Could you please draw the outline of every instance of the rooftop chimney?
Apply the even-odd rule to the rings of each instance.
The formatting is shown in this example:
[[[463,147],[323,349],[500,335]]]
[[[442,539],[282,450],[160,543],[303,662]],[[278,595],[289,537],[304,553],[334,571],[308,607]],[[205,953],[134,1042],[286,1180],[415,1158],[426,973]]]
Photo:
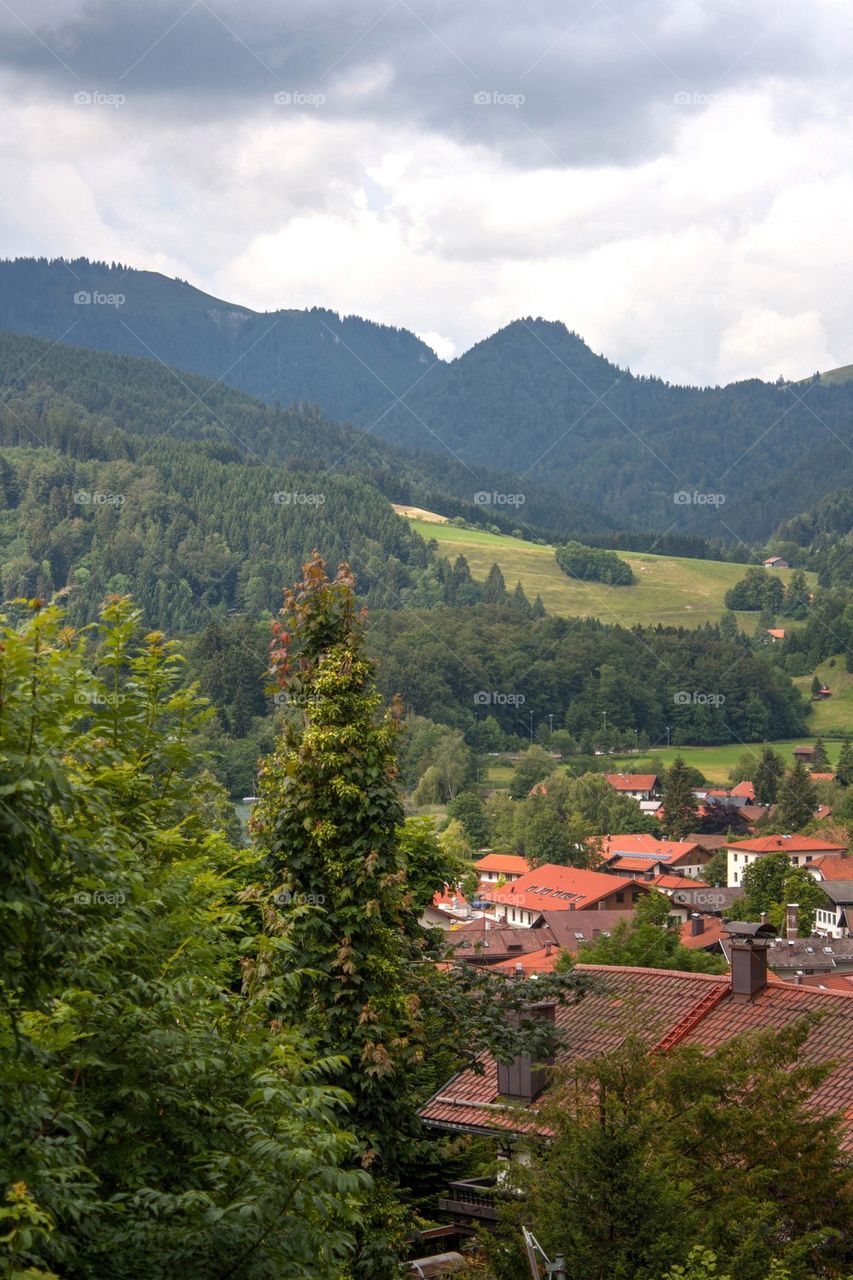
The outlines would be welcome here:
[[[768,924],[768,916],[766,912],[760,912],[760,924]]]
[[[546,942],[544,947],[545,955],[549,957],[552,953],[552,944],[549,940],[548,942]]]
[[[698,913],[692,913],[690,922],[691,926],[691,936],[698,936],[704,933],[705,923],[704,917]]]
[[[799,937],[798,920],[798,914],[799,904],[793,903],[788,903],[786,909],[786,937],[788,941],[794,941]]]
[[[731,939],[731,990],[734,1001],[741,1003],[752,1002],[767,986],[767,948],[775,930],[770,925],[747,922],[737,922],[727,921],[725,927]]]
[[[547,1064],[533,1066],[535,1060],[528,1054],[520,1054],[508,1064],[498,1063],[498,1091],[503,1097],[529,1104],[536,1098],[546,1085],[548,1076]],[[555,1019],[555,1003],[539,1003],[528,1007],[527,1015],[553,1023]]]

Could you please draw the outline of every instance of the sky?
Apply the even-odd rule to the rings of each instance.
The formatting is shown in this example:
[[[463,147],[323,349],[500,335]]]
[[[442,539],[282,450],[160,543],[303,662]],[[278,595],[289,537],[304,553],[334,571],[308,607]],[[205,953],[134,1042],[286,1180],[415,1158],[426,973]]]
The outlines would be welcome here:
[[[176,275],[217,296],[262,310],[319,305],[412,329],[449,359],[521,315],[560,320],[620,366],[690,384],[717,384],[749,377],[792,378],[853,362],[853,7],[845,0],[527,0],[176,0],[0,0],[0,256],[90,257]]]

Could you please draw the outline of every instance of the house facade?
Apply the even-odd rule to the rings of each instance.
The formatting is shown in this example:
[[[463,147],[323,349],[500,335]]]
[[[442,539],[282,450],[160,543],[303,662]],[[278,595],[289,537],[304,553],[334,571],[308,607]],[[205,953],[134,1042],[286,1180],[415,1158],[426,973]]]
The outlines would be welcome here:
[[[785,834],[761,837],[734,842],[727,847],[727,882],[729,887],[742,887],[744,871],[759,859],[771,853],[784,852],[788,856],[792,866],[809,866],[816,857],[827,854],[839,855],[845,851],[844,846],[834,844],[819,838]]]
[[[487,912],[494,920],[529,928],[537,922],[545,911],[619,910],[633,908],[641,896],[649,891],[649,886],[635,880],[572,867],[545,864],[532,870],[517,880],[500,888],[484,887],[481,891],[482,898],[488,903]]]

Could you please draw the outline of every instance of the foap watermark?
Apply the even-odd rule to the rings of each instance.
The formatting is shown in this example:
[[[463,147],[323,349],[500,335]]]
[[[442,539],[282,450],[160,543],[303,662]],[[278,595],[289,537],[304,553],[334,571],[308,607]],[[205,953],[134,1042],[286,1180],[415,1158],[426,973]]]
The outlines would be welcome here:
[[[711,106],[725,101],[726,95],[717,93],[709,93],[693,90],[695,91],[678,91],[673,96],[673,103],[677,106]]]
[[[322,506],[326,499],[324,493],[309,493],[297,491],[278,491],[273,495],[274,501],[277,505],[290,506]]]
[[[294,707],[298,708],[313,705],[319,700],[318,695],[304,692],[290,692],[283,690],[279,690],[274,693],[272,700],[275,706],[280,707]]]
[[[525,504],[526,499],[524,494],[509,494],[492,491],[480,491],[474,494],[474,500],[475,504],[483,506],[491,505],[502,506],[502,505],[519,507]]]
[[[485,691],[481,690],[474,693],[473,700],[475,706],[485,706],[489,705],[500,706],[523,706],[527,700],[523,693],[505,693],[497,691]]]
[[[126,301],[125,295],[120,293],[106,293],[95,291],[79,290],[73,294],[73,301],[75,305],[97,305],[112,306],[116,308],[124,305]]]
[[[695,491],[682,491],[674,492],[674,505],[692,505],[718,507],[723,505],[727,499],[723,493],[702,493]]]
[[[510,93],[502,91],[478,91],[473,94],[473,103],[478,106],[507,106],[517,109],[526,102],[526,95],[522,93]]]
[[[277,906],[323,906],[326,901],[325,894],[309,892],[293,892],[289,890],[282,890],[275,895],[274,900]]]
[[[94,708],[106,707],[109,704],[107,699],[99,690],[81,690],[74,692],[74,701],[79,705]]]
[[[273,96],[273,101],[275,105],[318,108],[326,103],[326,97],[323,93],[317,92],[293,91],[277,91]]]
[[[126,902],[126,896],[120,891],[97,890],[95,891],[80,891],[74,894],[74,903],[81,906],[99,906],[103,905],[120,906]]]
[[[715,707],[721,707],[726,701],[724,694],[682,690],[676,692],[673,697],[674,704],[678,706],[701,705]]]
[[[126,102],[126,96],[121,93],[107,93],[97,90],[81,90],[74,93],[73,98],[74,104],[78,106],[104,106],[114,108],[122,107]]]
[[[95,491],[78,490],[73,495],[73,501],[76,505],[87,506],[91,505],[98,506],[111,506],[120,507],[124,505],[126,501],[125,495],[120,493],[106,493]]]
[[[686,891],[676,891],[672,896],[674,902],[680,905],[697,906],[706,906],[712,909],[724,909],[727,904],[727,895],[721,892],[692,890]]]

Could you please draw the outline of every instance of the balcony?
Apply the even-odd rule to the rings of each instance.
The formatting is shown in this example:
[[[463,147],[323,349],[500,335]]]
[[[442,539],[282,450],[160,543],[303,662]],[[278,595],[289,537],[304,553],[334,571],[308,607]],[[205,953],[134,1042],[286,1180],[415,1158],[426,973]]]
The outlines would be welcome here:
[[[459,1226],[496,1223],[498,1214],[496,1189],[494,1178],[479,1178],[450,1183],[447,1195],[439,1198],[438,1203],[440,1210],[451,1215],[454,1223]]]

